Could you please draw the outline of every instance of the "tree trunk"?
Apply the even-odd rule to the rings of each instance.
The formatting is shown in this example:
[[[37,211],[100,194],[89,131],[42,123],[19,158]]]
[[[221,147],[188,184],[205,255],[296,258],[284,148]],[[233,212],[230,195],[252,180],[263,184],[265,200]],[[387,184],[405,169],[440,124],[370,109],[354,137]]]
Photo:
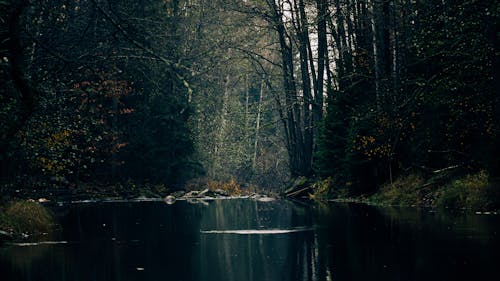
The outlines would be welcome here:
[[[290,170],[292,176],[303,175],[303,155],[302,151],[303,145],[303,138],[301,128],[301,121],[300,108],[297,99],[297,93],[296,84],[294,76],[294,70],[292,46],[291,40],[287,33],[283,22],[281,10],[277,5],[276,2],[268,0],[267,3],[271,9],[273,22],[277,32],[280,45],[280,51],[282,63],[282,68],[283,84],[285,95],[286,127],[288,131],[286,140],[289,159]]]
[[[263,75],[261,83],[260,90],[258,108],[256,121],[255,134],[254,147],[252,165],[252,166],[255,171],[257,159],[258,146],[258,142],[260,129],[260,123],[262,107],[263,98],[264,94],[265,76]]]
[[[309,175],[311,171],[312,163],[313,133],[312,127],[313,127],[311,115],[312,96],[311,91],[311,82],[309,68],[308,64],[309,60],[308,52],[309,38],[307,16],[305,12],[305,5],[303,0],[299,0],[298,12],[296,9],[299,46],[300,68],[301,70],[303,102],[302,106],[303,118],[303,124],[301,130],[303,131],[304,139],[303,147],[299,148],[303,151],[303,159],[301,165],[301,175]]]
[[[39,94],[38,90],[31,85],[31,81],[27,78],[24,67],[23,49],[21,41],[21,18],[24,11],[27,7],[30,1],[24,0],[13,5],[9,18],[7,47],[8,49],[8,55],[7,55],[10,65],[10,72],[14,85],[19,93],[21,105],[20,106],[19,113],[16,119],[8,125],[1,137],[0,142],[0,157],[4,158],[7,152],[13,137],[17,134],[29,119],[35,108],[35,102]]]
[[[319,124],[322,120],[323,116],[323,97],[324,79],[325,65],[327,62],[328,53],[327,44],[327,37],[326,18],[328,15],[327,8],[328,10],[328,5],[326,0],[317,0],[318,17],[317,21],[318,37],[318,51],[317,70],[318,68],[316,85],[315,100],[313,106],[313,122],[315,127],[314,132],[314,136],[317,138],[319,135]]]

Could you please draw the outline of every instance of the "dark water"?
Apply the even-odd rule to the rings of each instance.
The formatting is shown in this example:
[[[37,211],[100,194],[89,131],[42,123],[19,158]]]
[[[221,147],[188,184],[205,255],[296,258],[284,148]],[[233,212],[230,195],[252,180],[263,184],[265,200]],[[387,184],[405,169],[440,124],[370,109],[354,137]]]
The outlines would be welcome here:
[[[378,208],[362,205],[344,204],[304,205],[285,201],[261,202],[239,199],[211,201],[208,205],[180,202],[170,205],[158,202],[96,203],[74,204],[56,208],[63,230],[47,240],[67,242],[58,244],[11,245],[0,249],[0,280],[210,280],[465,280],[500,280],[500,215],[448,215],[413,209]],[[220,233],[220,231],[238,230],[234,233]]]

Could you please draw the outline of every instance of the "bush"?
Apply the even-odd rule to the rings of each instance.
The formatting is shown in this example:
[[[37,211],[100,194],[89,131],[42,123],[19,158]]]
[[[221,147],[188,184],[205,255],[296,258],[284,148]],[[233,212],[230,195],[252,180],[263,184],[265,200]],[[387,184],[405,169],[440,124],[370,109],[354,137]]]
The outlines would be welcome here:
[[[0,211],[0,228],[2,229],[11,231],[17,233],[39,233],[48,232],[54,223],[53,217],[48,210],[41,205],[35,202],[25,201],[19,201],[7,205],[4,211]]]
[[[207,188],[212,191],[214,191],[218,189],[223,190],[228,194],[231,195],[241,195],[242,191],[239,184],[233,179],[232,179],[228,181],[230,182],[224,182],[209,180],[207,183]]]
[[[232,195],[241,195],[243,192],[240,185],[233,179],[231,179],[227,182],[219,181],[208,178],[197,178],[191,180],[186,183],[184,187],[186,191],[200,190],[207,188],[212,191],[218,190],[224,190],[227,194]]]
[[[455,180],[444,188],[438,202],[438,207],[459,208],[465,208],[477,210],[491,210],[499,207],[500,200],[499,199],[499,192],[497,187],[490,183],[488,174],[485,170],[473,175],[468,175],[464,178]]]
[[[313,199],[326,199],[331,197],[331,189],[332,183],[333,181],[331,177],[322,180],[320,180],[316,182],[311,185],[313,192],[314,193],[309,196]]]

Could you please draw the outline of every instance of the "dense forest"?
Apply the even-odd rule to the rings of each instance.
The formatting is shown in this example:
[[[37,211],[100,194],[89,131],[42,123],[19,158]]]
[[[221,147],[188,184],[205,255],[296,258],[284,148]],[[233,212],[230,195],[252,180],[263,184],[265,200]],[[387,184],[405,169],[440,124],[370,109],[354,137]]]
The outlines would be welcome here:
[[[57,184],[62,188],[95,183],[113,184],[126,182],[160,184],[178,190],[186,183],[209,179],[277,189],[298,178],[326,183],[329,196],[340,190],[348,195],[371,194],[383,186],[417,173],[426,179],[447,172],[452,179],[481,174],[490,185],[498,181],[500,170],[500,114],[498,40],[500,4],[491,0],[428,1],[424,0],[245,0],[170,0],[164,1],[54,0],[2,0],[0,4],[0,77],[0,160],[3,189]]]

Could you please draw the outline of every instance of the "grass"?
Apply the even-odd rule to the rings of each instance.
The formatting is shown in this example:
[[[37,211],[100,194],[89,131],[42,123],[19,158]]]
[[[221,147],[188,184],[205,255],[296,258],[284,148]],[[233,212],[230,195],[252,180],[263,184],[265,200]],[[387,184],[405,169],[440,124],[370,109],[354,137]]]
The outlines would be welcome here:
[[[368,198],[366,202],[378,205],[421,206],[456,209],[469,209],[477,211],[496,210],[500,209],[500,188],[491,183],[487,171],[480,171],[480,172],[456,178],[451,178],[447,181],[439,185],[433,184],[433,178],[427,179],[417,174],[411,174],[397,179],[394,183],[385,185],[376,193]]]
[[[8,204],[4,207],[0,209],[0,229],[13,233],[27,233],[34,234],[48,232],[54,223],[54,219],[50,212],[44,207],[42,205],[35,202],[25,201],[17,201]]]
[[[402,206],[423,205],[426,203],[426,193],[423,187],[425,183],[425,179],[421,176],[417,174],[410,174],[410,175],[399,178],[391,184],[388,184],[384,186],[376,193],[369,198],[367,202],[371,203],[385,205],[398,205]]]

